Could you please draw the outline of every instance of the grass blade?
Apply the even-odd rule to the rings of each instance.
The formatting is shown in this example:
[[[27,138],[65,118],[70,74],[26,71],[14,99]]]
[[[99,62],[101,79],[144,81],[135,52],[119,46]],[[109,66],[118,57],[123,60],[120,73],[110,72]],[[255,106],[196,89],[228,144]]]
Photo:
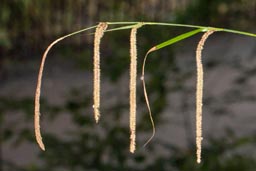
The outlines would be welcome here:
[[[166,41],[155,46],[149,50],[151,52],[157,50],[158,50],[165,47],[173,44],[185,39],[190,37],[198,33],[204,31],[202,30],[206,30],[204,28],[200,28],[195,30],[194,30],[180,35],[170,39]]]

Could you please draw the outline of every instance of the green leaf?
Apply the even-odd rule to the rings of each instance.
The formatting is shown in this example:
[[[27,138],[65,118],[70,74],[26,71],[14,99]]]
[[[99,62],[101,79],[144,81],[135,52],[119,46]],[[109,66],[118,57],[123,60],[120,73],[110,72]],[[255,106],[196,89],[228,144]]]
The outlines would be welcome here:
[[[203,31],[204,29],[205,28],[201,28],[194,30],[180,35],[166,41],[162,43],[155,46],[154,50],[158,50],[165,47],[180,41],[184,39],[188,38],[198,33]]]

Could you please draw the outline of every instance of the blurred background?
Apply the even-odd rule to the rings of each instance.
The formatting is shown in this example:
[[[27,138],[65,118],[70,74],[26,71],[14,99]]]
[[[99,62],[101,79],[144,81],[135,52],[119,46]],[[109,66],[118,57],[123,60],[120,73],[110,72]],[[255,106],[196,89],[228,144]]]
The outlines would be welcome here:
[[[256,43],[255,38],[225,33],[215,33],[206,43],[203,53],[203,61],[205,68],[204,104],[203,113],[203,140],[202,162],[199,166],[196,162],[195,145],[195,92],[196,78],[195,49],[201,35],[195,36],[150,55],[146,68],[148,92],[156,128],[156,136],[144,149],[143,145],[151,135],[152,129],[145,103],[141,83],[138,79],[137,126],[137,150],[135,154],[129,154],[129,91],[127,87],[129,80],[129,30],[105,33],[101,47],[102,81],[101,110],[102,116],[99,124],[95,124],[92,107],[92,77],[93,35],[86,33],[74,36],[59,43],[50,51],[46,64],[43,78],[41,108],[42,133],[46,148],[45,152],[40,151],[34,137],[33,122],[34,96],[37,77],[41,57],[45,49],[52,41],[61,36],[74,31],[97,24],[100,21],[151,21],[203,25],[228,28],[256,33],[256,0],[132,0],[123,1],[111,0],[7,0],[1,0],[0,9],[0,135],[0,171],[38,171],[42,170],[57,171],[78,171],[82,170],[95,171],[101,170],[108,171],[131,170],[136,171],[153,170],[164,171],[168,170],[179,171],[227,171],[254,171],[256,167],[256,126],[256,104]],[[152,46],[191,29],[157,26],[145,26],[138,31],[138,71],[140,74],[143,57]]]

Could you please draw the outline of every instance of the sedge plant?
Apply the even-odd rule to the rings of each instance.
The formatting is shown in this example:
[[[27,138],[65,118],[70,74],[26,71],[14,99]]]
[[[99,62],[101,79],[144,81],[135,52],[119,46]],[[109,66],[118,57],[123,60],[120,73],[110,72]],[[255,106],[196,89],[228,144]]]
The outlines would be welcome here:
[[[43,55],[39,70],[35,96],[34,123],[36,140],[39,146],[43,150],[45,150],[45,146],[42,139],[40,127],[40,100],[42,80],[44,66],[49,50],[60,41],[72,36],[95,29],[95,32],[90,34],[94,34],[94,55],[93,59],[94,69],[94,81],[93,79],[94,87],[93,93],[94,105],[93,104],[95,120],[98,123],[100,116],[100,66],[100,43],[104,33],[127,29],[131,30],[130,37],[130,81],[129,85],[130,97],[130,152],[134,154],[136,147],[136,104],[137,68],[137,37],[136,39],[137,31],[143,26],[153,26],[176,27],[182,27],[191,28],[192,30],[160,43],[154,46],[148,50],[144,58],[142,67],[141,68],[141,78],[145,100],[147,106],[152,127],[152,135],[144,145],[145,146],[151,141],[155,134],[155,126],[150,106],[150,103],[146,87],[145,76],[145,68],[147,59],[150,53],[154,52],[190,37],[200,33],[204,33],[198,44],[195,55],[196,59],[197,73],[196,98],[195,102],[196,108],[196,150],[197,162],[201,163],[201,146],[203,138],[202,133],[202,118],[203,96],[203,75],[202,52],[205,42],[209,36],[215,32],[227,32],[256,38],[256,34],[247,32],[222,28],[203,26],[181,24],[152,22],[101,22],[97,25],[80,30],[61,37],[52,42],[46,49]]]

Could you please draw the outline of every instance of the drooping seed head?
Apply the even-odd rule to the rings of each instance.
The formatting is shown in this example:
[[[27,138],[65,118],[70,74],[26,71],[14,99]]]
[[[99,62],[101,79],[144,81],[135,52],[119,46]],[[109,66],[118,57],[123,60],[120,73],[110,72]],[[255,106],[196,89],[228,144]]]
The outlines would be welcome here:
[[[202,136],[202,118],[203,94],[203,73],[202,56],[202,52],[205,42],[210,35],[214,32],[214,30],[210,30],[205,33],[204,34],[198,44],[196,52],[196,56],[197,72],[197,79],[196,98],[196,134],[197,158],[197,163],[200,163],[201,161],[201,144],[203,139]]]
[[[34,122],[35,134],[36,140],[40,148],[44,151],[45,151],[45,147],[43,142],[42,139],[40,128],[40,103],[41,89],[42,81],[44,66],[47,56],[48,53],[51,48],[57,43],[65,38],[69,36],[69,35],[65,36],[64,36],[56,40],[49,45],[45,51],[42,58],[39,70],[37,83],[35,95],[35,100],[34,117]]]
[[[130,139],[130,152],[134,153],[136,144],[136,103],[136,89],[137,71],[137,51],[136,40],[137,28],[135,27],[133,28],[132,28],[130,36],[130,134],[131,132]]]
[[[100,43],[105,31],[106,30],[108,26],[107,23],[103,22],[101,23],[99,23],[97,27],[95,32],[94,43],[94,58],[93,56],[94,64],[94,94],[94,103],[93,107],[94,111],[94,115],[96,122],[97,123],[98,123],[100,116]]]

